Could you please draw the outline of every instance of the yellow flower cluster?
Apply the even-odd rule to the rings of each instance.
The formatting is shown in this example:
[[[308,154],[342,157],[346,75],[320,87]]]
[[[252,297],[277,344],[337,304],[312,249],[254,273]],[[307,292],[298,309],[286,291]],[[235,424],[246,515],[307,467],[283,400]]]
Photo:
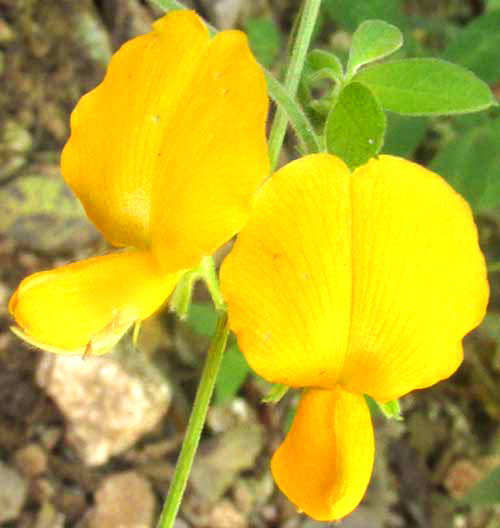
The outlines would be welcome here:
[[[482,320],[489,295],[485,266],[469,206],[439,176],[415,164],[396,157],[380,156],[351,173],[342,161],[328,154],[311,155],[289,163],[264,184],[269,171],[265,130],[268,102],[263,74],[249,50],[245,36],[239,31],[222,32],[212,39],[195,13],[176,11],[157,21],[152,32],[128,42],[114,55],[102,84],[81,99],[71,117],[71,135],[62,154],[62,173],[93,222],[111,244],[126,249],[26,277],[13,296],[8,307],[27,340],[64,354],[102,353],[136,321],[147,318],[164,303],[183,273],[239,232],[236,244],[221,266],[221,288],[228,307],[229,323],[251,367],[267,380],[304,389],[290,432],[272,459],[272,472],[279,487],[302,511],[319,520],[339,519],[353,510],[363,496],[371,476],[374,456],[374,435],[364,394],[384,403],[449,377],[462,362],[462,338]]]

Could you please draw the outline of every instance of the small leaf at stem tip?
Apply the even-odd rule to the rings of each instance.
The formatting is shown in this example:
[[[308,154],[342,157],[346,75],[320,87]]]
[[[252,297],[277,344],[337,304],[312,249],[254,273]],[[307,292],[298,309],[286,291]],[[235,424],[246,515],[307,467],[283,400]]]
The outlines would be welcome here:
[[[398,400],[393,400],[387,403],[382,403],[376,402],[379,408],[386,418],[393,419],[398,421],[402,421],[403,419],[400,405]]]
[[[342,64],[336,55],[326,51],[318,49],[310,51],[306,60],[305,69],[308,77],[315,77],[319,72],[323,72],[338,82],[343,78],[343,68]]]
[[[486,109],[497,104],[489,86],[471,72],[463,67],[442,60],[431,58],[417,58],[413,59],[398,60],[371,65],[363,69],[354,76],[353,80],[363,84],[371,90],[385,109],[404,115],[447,115],[474,112]]]
[[[325,133],[327,151],[338,156],[352,169],[363,164],[379,152],[382,146],[386,125],[386,117],[380,105],[369,89],[358,83],[351,83],[343,89],[336,103],[331,109],[326,122]]]
[[[275,403],[279,402],[289,389],[289,387],[285,385],[279,384],[274,384],[268,393],[261,401],[264,403]]]
[[[397,27],[380,20],[367,20],[359,26],[353,35],[351,48],[347,66],[347,77],[351,76],[363,65],[385,57],[399,49],[403,43],[403,36],[401,32]]]

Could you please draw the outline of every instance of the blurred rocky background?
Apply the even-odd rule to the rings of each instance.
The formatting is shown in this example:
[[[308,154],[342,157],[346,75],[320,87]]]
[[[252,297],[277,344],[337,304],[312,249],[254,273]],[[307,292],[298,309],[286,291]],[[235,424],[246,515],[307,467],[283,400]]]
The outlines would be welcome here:
[[[99,83],[112,52],[125,40],[147,31],[160,10],[140,0],[0,0],[0,526],[12,528],[152,528],[170,481],[215,316],[201,287],[186,323],[165,312],[144,323],[137,347],[126,337],[111,355],[89,359],[54,357],[29,348],[10,333],[6,301],[25,275],[107,250],[105,245],[60,177],[58,156],[69,133],[69,115],[79,96]],[[448,381],[403,399],[404,422],[375,417],[378,450],[374,475],[366,499],[356,512],[337,525],[344,528],[500,528],[500,132],[498,111],[451,119],[404,119],[391,116],[385,151],[412,157],[456,179],[460,192],[477,198],[487,186],[490,194],[473,205],[478,220],[482,245],[488,258],[492,291],[491,309],[482,327],[466,340],[466,359],[459,372]],[[270,453],[278,446],[297,397],[290,393],[275,407],[260,403],[269,387],[250,372],[235,343],[231,342],[223,364],[207,424],[176,528],[312,528],[324,525],[304,518],[275,488],[269,470]],[[443,56],[469,67],[500,93],[500,2],[496,0],[325,0],[316,35],[317,45],[345,56],[353,30],[365,18],[381,18],[399,26],[405,33],[405,54]],[[187,3],[218,28],[238,27],[247,31],[253,49],[260,61],[280,76],[298,0],[200,0]],[[282,160],[297,155],[290,141]]]

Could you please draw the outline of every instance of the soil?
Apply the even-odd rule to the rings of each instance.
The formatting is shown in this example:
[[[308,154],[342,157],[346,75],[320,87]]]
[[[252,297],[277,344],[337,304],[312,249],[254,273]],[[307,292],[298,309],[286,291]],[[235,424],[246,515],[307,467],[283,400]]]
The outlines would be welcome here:
[[[145,324],[139,352],[165,377],[172,393],[167,413],[132,445],[97,465],[86,464],[71,438],[68,415],[40,384],[38,373],[44,354],[25,345],[9,331],[8,299],[21,279],[32,272],[105,251],[106,247],[60,179],[58,157],[69,131],[69,114],[80,96],[99,82],[113,50],[130,37],[146,32],[159,11],[138,0],[0,0],[0,313],[0,526],[18,528],[153,526],[175,464],[208,341],[166,312]],[[461,500],[467,491],[500,463],[500,272],[490,274],[492,297],[487,322],[465,340],[465,362],[454,377],[428,390],[414,393],[403,399],[404,422],[375,418],[378,451],[374,476],[365,500],[355,513],[337,524],[345,528],[500,528],[499,506],[469,505]],[[177,528],[192,527],[312,528],[321,525],[299,514],[274,486],[268,460],[282,438],[283,424],[297,396],[290,393],[275,407],[259,403],[266,388],[251,375],[231,402],[211,409],[196,466],[176,524]],[[284,35],[291,29],[295,2],[245,2],[245,13],[266,11],[274,17]],[[478,218],[482,246],[489,258],[500,259],[500,215],[494,213]],[[477,15],[481,2],[463,2],[466,17]],[[199,13],[212,16],[210,2],[199,2]],[[421,11],[434,9],[428,2],[420,2]],[[203,300],[207,294],[200,289],[198,299]]]

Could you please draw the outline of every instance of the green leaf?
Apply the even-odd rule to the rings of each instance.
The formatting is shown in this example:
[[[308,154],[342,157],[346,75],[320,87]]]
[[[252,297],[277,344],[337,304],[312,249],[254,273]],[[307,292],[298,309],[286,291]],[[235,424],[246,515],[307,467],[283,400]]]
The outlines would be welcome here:
[[[326,72],[326,74],[335,80],[340,81],[343,77],[343,69],[342,64],[336,55],[326,51],[318,49],[314,49],[308,54],[305,66],[305,69],[309,77],[314,76],[321,72]]]
[[[189,326],[198,334],[206,336],[213,336],[215,332],[217,317],[217,313],[211,304],[201,303],[191,303],[186,320]]]
[[[382,403],[376,402],[379,408],[386,418],[393,419],[399,421],[403,420],[401,408],[398,400],[393,400],[387,403]]]
[[[500,39],[500,11],[493,11],[477,18],[465,27],[450,44],[444,53],[443,58],[461,65],[468,68],[486,82],[493,84],[500,80],[500,63],[499,59]]]
[[[390,113],[387,116],[387,127],[382,152],[408,158],[412,156],[418,146],[422,141],[425,135],[429,122],[428,118],[422,117],[416,117],[402,116],[398,114]]]
[[[192,293],[194,285],[199,276],[198,271],[189,271],[185,273],[177,284],[168,302],[169,310],[174,313],[182,320],[186,320],[188,315],[192,297]]]
[[[252,51],[260,63],[266,67],[271,67],[274,63],[278,55],[281,45],[281,34],[273,21],[267,18],[248,18],[244,23],[244,28],[249,40],[249,44]]]
[[[405,115],[437,115],[456,114],[479,111],[496,104],[493,94],[487,84],[482,81],[471,72],[459,66],[442,60],[430,58],[400,60],[372,65],[365,68],[355,75],[354,80],[364,84],[371,89],[385,109]]]
[[[494,469],[468,492],[462,500],[464,502],[475,506],[480,505],[486,506],[487,505],[491,505],[500,504],[500,466]]]
[[[430,168],[443,176],[469,203],[475,212],[492,208],[500,205],[500,117],[477,127],[469,129],[464,133],[446,145],[431,162]]]
[[[387,403],[380,403],[375,400],[368,395],[364,395],[365,400],[370,410],[372,417],[374,417],[382,415],[389,419],[393,419],[397,421],[402,421],[403,419],[400,405],[398,400],[393,400]]]
[[[487,0],[486,5],[486,11],[488,12],[496,10],[500,10],[500,0]]]
[[[358,83],[350,83],[342,90],[336,103],[329,113],[325,128],[325,139],[328,152],[339,156],[350,168],[354,168],[364,163],[378,153],[383,143],[386,121],[385,115],[379,103],[368,88]]]
[[[227,347],[223,357],[221,363],[215,386],[215,403],[219,405],[227,402],[234,398],[234,397],[244,382],[250,370],[250,368],[234,340]]]
[[[350,76],[356,72],[360,67],[366,64],[382,58],[394,52],[402,46],[403,42],[403,35],[397,27],[380,20],[367,20],[360,25],[353,35],[352,42],[347,68],[347,75]]]
[[[260,400],[264,403],[276,403],[282,399],[284,395],[288,392],[289,388],[288,386],[281,384],[274,384],[266,396]]]
[[[351,0],[323,0],[323,8],[330,18],[341,25],[345,29],[353,31],[364,21],[368,19],[381,19],[399,26],[403,17],[400,0],[371,0],[359,2]]]

